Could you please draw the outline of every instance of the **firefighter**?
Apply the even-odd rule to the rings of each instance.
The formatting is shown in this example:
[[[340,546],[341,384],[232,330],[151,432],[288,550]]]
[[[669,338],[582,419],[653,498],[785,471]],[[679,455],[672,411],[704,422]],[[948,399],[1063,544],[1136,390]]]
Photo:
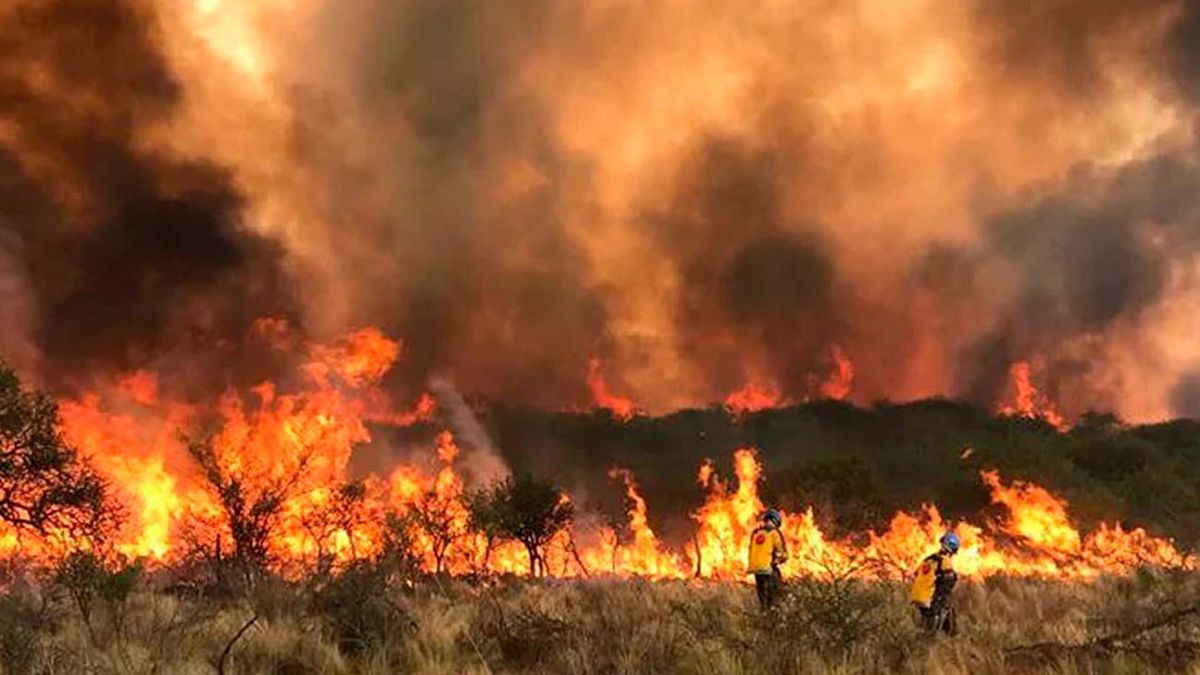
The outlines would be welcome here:
[[[910,592],[911,601],[918,611],[920,624],[928,631],[933,633],[939,630],[952,635],[956,630],[956,619],[953,608],[950,604],[951,592],[957,581],[957,576],[950,561],[960,548],[960,541],[957,535],[952,532],[948,532],[941,537],[939,550],[925,558],[918,568]]]
[[[757,595],[760,606],[764,609],[770,608],[775,602],[781,581],[780,564],[786,561],[788,556],[784,537],[781,530],[782,520],[780,512],[774,509],[769,509],[762,516],[760,526],[751,533],[750,539],[748,572],[754,575]]]

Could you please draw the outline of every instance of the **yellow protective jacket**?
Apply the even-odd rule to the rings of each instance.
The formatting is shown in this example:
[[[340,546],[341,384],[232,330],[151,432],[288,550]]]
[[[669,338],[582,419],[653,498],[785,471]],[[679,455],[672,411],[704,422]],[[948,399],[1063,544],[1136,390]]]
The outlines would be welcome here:
[[[786,543],[782,533],[778,528],[759,527],[751,533],[747,571],[751,574],[772,574],[776,563],[785,561],[787,557]]]
[[[910,600],[916,605],[926,608],[930,607],[934,598],[939,579],[955,575],[949,556],[944,555],[939,552],[926,557],[918,568],[910,590]]]

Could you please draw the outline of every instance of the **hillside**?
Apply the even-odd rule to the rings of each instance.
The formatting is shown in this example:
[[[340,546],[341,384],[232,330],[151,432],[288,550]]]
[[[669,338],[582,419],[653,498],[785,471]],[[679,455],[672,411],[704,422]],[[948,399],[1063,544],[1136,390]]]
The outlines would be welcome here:
[[[1110,415],[1087,415],[1065,434],[1039,419],[996,416],[965,402],[935,399],[902,404],[880,404],[866,408],[832,400],[766,410],[735,419],[720,408],[686,410],[662,417],[636,417],[626,423],[614,419],[608,412],[558,413],[477,402],[475,407],[493,442],[513,468],[547,476],[586,498],[589,507],[616,513],[621,507],[622,487],[607,475],[612,466],[631,470],[648,502],[651,524],[669,539],[687,538],[688,514],[702,503],[705,494],[696,484],[697,469],[708,458],[719,473],[730,475],[730,457],[736,448],[757,448],[764,466],[763,498],[793,511],[812,504],[832,533],[848,534],[885,526],[893,513],[935,503],[948,518],[975,517],[992,509],[989,492],[977,473],[984,469],[998,470],[1004,477],[1037,482],[1069,500],[1072,515],[1085,527],[1103,519],[1141,526],[1191,547],[1200,535],[1200,423],[1186,419],[1151,425],[1126,425]],[[441,427],[423,425],[397,431],[380,430],[384,442],[428,442]]]

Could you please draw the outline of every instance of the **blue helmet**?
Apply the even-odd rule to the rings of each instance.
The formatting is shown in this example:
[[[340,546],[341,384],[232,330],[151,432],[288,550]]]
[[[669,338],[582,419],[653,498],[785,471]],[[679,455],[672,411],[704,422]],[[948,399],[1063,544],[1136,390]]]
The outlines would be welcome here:
[[[944,548],[952,553],[954,553],[958,551],[960,547],[960,539],[954,532],[948,532],[940,538],[940,544]]]
[[[782,517],[779,511],[775,509],[769,509],[763,514],[762,519],[765,521],[773,523],[777,527],[781,527],[782,523]]]

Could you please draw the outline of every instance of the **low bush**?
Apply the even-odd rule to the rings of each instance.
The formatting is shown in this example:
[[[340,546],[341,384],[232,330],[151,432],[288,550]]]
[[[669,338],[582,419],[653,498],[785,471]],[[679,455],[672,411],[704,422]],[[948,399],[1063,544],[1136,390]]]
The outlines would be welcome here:
[[[413,626],[412,620],[396,598],[388,582],[390,571],[387,566],[366,562],[351,565],[314,592],[310,609],[327,623],[339,648],[348,655],[359,655],[387,648],[390,643],[400,640]]]
[[[61,613],[47,597],[30,588],[16,588],[0,596],[0,667],[0,673],[7,675],[30,675],[39,671],[41,656],[46,640],[61,624]]]

